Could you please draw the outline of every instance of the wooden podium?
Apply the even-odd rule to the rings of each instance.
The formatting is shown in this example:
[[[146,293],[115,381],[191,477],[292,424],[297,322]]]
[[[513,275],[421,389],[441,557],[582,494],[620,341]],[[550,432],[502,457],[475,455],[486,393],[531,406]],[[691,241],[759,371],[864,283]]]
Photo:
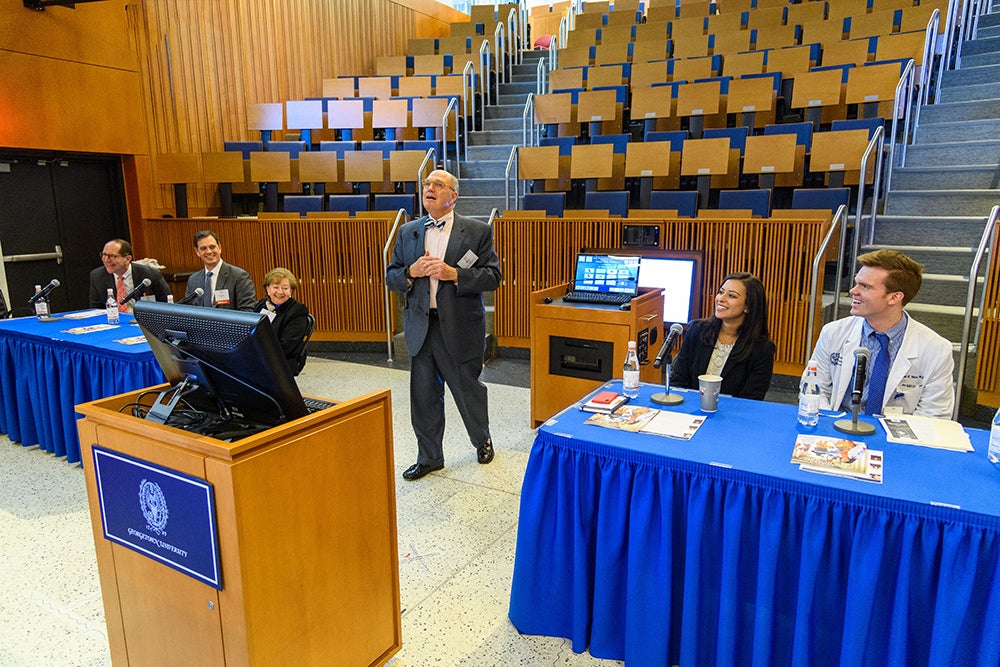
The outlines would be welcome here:
[[[153,423],[119,412],[137,401],[140,391],[76,406],[85,417],[78,425],[111,653],[114,665],[382,665],[401,647],[401,629],[390,391],[370,393],[232,443]],[[213,491],[221,590],[105,537],[94,458],[95,446],[110,451],[210,483]],[[163,540],[176,539],[176,530]]]
[[[629,311],[617,307],[563,302],[561,298],[566,292],[568,283],[551,288],[534,292],[531,296],[530,358],[531,416],[532,428],[536,428],[554,414],[593,390],[608,379],[621,377],[628,341],[636,340],[640,349],[641,381],[655,383],[662,382],[661,370],[651,367],[661,341],[663,300],[661,289],[640,289],[640,294],[632,300]]]

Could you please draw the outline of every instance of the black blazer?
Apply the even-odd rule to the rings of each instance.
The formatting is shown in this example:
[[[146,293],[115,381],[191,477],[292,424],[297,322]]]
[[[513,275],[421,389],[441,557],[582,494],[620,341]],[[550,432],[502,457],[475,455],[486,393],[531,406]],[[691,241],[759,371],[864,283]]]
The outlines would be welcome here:
[[[776,349],[775,345],[769,338],[753,342],[749,357],[737,363],[731,355],[727,360],[721,374],[723,378],[721,393],[737,397],[759,400],[763,400],[770,385]],[[698,376],[705,373],[715,346],[706,345],[701,339],[701,331],[707,324],[707,320],[694,320],[685,334],[681,350],[671,366],[670,380],[672,385],[694,389],[698,389]]]
[[[308,327],[308,310],[306,306],[292,297],[284,303],[275,307],[275,316],[271,323],[293,375],[298,375],[304,364],[300,364],[299,358],[304,345],[304,337]],[[261,312],[266,309],[267,299],[262,299],[254,305],[253,312]]]
[[[160,271],[155,268],[134,262],[131,262],[133,286],[138,286],[144,278],[149,278],[153,284],[142,293],[155,295],[157,301],[167,301],[167,296],[171,293],[168,285]],[[103,266],[95,269],[90,273],[90,292],[89,301],[90,308],[104,308],[107,300],[107,290],[111,288],[113,295],[117,287],[116,282],[116,277],[110,273]]]

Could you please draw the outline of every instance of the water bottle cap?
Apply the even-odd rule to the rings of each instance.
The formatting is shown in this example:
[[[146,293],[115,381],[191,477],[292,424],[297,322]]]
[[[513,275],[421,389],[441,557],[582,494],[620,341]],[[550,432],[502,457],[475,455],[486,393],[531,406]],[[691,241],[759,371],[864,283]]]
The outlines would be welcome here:
[[[628,344],[628,348],[631,349],[635,349],[637,345],[636,342],[637,341],[629,341]]]

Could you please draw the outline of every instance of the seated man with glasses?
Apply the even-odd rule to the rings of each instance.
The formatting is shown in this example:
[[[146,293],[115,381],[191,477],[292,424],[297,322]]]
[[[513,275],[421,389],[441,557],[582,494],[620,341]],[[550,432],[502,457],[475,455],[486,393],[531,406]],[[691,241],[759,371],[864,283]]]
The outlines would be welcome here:
[[[417,462],[402,473],[405,480],[413,481],[444,467],[443,439],[445,422],[444,389],[446,383],[458,408],[479,464],[489,464],[495,456],[488,422],[487,387],[479,379],[482,371],[486,330],[483,292],[496,290],[502,278],[491,225],[453,212],[459,185],[454,175],[442,170],[434,170],[423,183],[422,199],[427,215],[402,225],[398,233],[385,281],[389,288],[405,296],[404,316],[404,334],[410,361],[410,415],[418,446]]]
[[[169,286],[158,269],[141,264],[132,262],[133,249],[128,241],[121,239],[114,239],[106,243],[100,256],[104,266],[93,270],[90,275],[89,307],[94,308],[105,308],[109,288],[118,303],[137,286],[142,284],[143,279],[149,278],[151,283],[138,298],[153,294],[158,301],[166,301],[170,291]],[[133,302],[118,306],[121,312],[131,312]]]

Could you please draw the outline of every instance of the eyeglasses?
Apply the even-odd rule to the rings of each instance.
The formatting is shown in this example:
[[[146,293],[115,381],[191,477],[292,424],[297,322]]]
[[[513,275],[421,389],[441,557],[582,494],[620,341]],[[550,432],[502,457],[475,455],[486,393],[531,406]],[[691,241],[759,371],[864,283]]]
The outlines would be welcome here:
[[[102,261],[107,260],[112,260],[118,258],[124,257],[123,255],[117,254],[113,254],[101,253],[100,256]]]
[[[432,180],[428,179],[421,182],[423,187],[429,189],[453,189],[451,185],[443,181],[439,180]]]

